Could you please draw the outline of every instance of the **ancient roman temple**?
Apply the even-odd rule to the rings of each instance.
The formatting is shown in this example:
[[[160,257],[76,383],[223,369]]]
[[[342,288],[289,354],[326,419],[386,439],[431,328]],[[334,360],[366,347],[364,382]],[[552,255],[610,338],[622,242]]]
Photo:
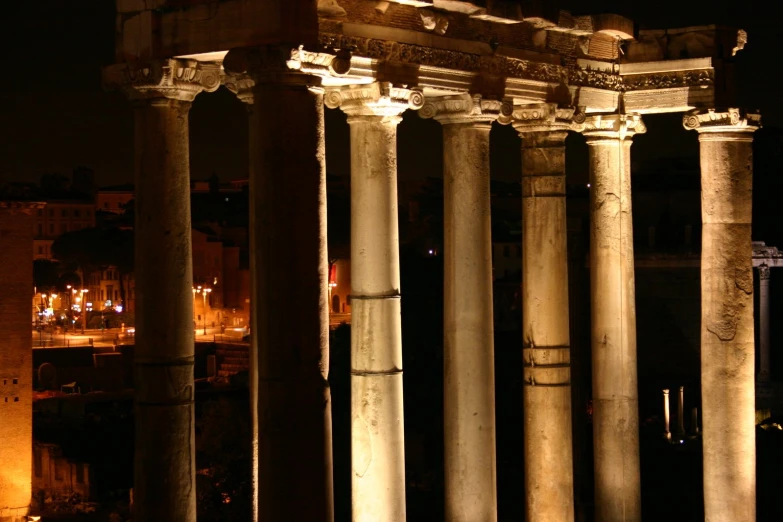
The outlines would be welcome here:
[[[711,522],[755,522],[753,263],[751,237],[752,140],[761,116],[735,103],[733,61],[748,39],[740,28],[705,26],[636,31],[633,21],[614,14],[574,15],[543,2],[504,0],[117,0],[116,63],[103,69],[104,86],[124,92],[135,111],[136,269],[136,436],[134,518],[140,521],[194,522],[196,518],[189,145],[188,112],[194,99],[226,86],[247,104],[250,129],[252,372],[254,503],[257,521],[331,522],[334,518],[331,404],[328,376],[328,281],[324,110],[344,111],[351,129],[351,419],[352,519],[357,522],[402,522],[406,519],[401,302],[397,186],[397,132],[404,111],[437,121],[442,132],[444,160],[444,401],[445,509],[447,522],[494,522],[497,516],[495,423],[490,195],[490,126],[495,122],[512,126],[522,139],[522,293],[525,427],[524,450],[526,519],[531,522],[573,522],[574,494],[565,182],[566,134],[583,133],[590,153],[590,263],[595,509],[597,522],[640,522],[641,512],[631,165],[634,136],[645,132],[645,115],[681,112],[683,126],[699,134],[702,190],[701,327],[704,482],[705,519]],[[0,488],[0,520],[13,519],[29,491],[14,484]],[[10,372],[2,395],[30,401]]]

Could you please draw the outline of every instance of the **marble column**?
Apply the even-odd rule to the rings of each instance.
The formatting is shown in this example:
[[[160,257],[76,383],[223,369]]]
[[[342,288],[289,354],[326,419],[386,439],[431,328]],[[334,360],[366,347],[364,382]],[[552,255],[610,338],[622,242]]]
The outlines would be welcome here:
[[[770,354],[770,293],[770,268],[764,264],[758,267],[759,279],[759,331],[760,358],[758,380],[761,382],[769,382],[771,365]]]
[[[106,85],[123,87],[135,106],[135,282],[136,286],[135,401],[134,517],[140,520],[163,520],[196,521],[194,402],[194,344],[188,112],[196,95],[203,90],[212,91],[219,87],[219,66],[207,67],[194,61],[172,59],[131,67],[122,65],[112,66],[104,70]]]
[[[256,520],[302,520],[328,522],[334,520],[332,460],[331,397],[329,385],[328,272],[326,222],[326,188],[323,91],[317,77],[290,70],[288,64],[296,52],[287,47],[268,46],[229,53],[227,68],[242,71],[229,79],[230,87],[247,106],[250,113],[250,206],[251,338],[251,405],[254,409],[253,449]]]
[[[705,520],[712,522],[756,522],[756,482],[753,285],[751,233],[752,209],[752,137],[761,120],[757,114],[744,114],[735,108],[723,112],[711,110],[690,112],[684,115],[684,127],[699,131],[702,194],[701,321],[701,363],[704,493]]]
[[[593,415],[596,522],[639,522],[641,518],[635,296],[630,150],[634,133],[644,132],[645,128],[638,115],[593,115],[586,120],[585,136],[589,147],[591,224],[590,261],[592,342]]]
[[[574,501],[571,396],[565,161],[565,140],[574,118],[574,109],[558,108],[555,103],[516,106],[511,111],[505,106],[502,122],[511,121],[522,139],[522,320],[524,379],[524,436],[526,520],[530,522],[569,522],[574,520]]]
[[[670,420],[670,393],[669,389],[663,389],[664,413],[664,437],[667,441],[671,441]]]
[[[404,522],[406,518],[400,289],[396,133],[402,112],[409,108],[418,109],[423,105],[422,92],[394,87],[389,83],[381,82],[368,85],[349,86],[328,91],[324,99],[329,108],[339,107],[348,114],[351,144],[351,271],[352,318],[351,339],[352,492],[352,519],[357,522]]]
[[[463,95],[429,100],[419,112],[420,117],[434,118],[443,125],[444,167],[444,410],[445,518],[446,522],[496,522],[497,516],[493,310],[489,149],[491,124],[499,115],[501,102]]]

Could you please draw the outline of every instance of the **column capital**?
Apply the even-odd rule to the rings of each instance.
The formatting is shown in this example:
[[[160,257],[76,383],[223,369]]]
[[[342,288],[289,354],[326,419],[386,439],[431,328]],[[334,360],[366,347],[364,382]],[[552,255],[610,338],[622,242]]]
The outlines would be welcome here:
[[[398,117],[407,109],[419,110],[424,104],[424,97],[421,90],[395,86],[388,82],[376,82],[371,84],[361,85],[352,85],[336,88],[327,89],[324,98],[325,105],[330,108],[340,108],[350,116],[365,116]]]
[[[222,82],[227,89],[237,96],[240,101],[251,106],[254,103],[253,90],[255,82],[249,74],[245,73],[225,73],[222,79]]]
[[[266,83],[292,86],[317,87],[321,85],[323,78],[343,77],[351,68],[351,56],[349,52],[327,52],[307,50],[303,46],[293,47],[289,45],[260,45],[262,46],[232,49],[226,56],[223,62],[225,70],[230,74],[246,74],[256,83]]]
[[[435,98],[427,98],[419,112],[420,117],[426,119],[432,118],[442,124],[478,124],[489,125],[500,116],[502,103],[498,100],[484,99],[479,95],[462,94],[462,95],[447,96]]]
[[[521,105],[514,105],[507,100],[502,106],[501,115],[497,120],[502,124],[511,124],[521,135],[531,133],[559,131],[564,132],[570,130],[580,132],[584,129],[585,114],[579,109],[575,107],[561,107],[554,103],[545,103]]]
[[[646,127],[643,122],[641,116],[637,114],[598,114],[586,117],[583,131],[588,143],[609,139],[615,139],[624,140],[627,138],[631,138],[636,134],[640,134],[646,132]]]
[[[760,265],[758,268],[759,276],[761,280],[769,280],[770,278],[770,267],[766,265]]]
[[[201,91],[212,92],[220,87],[220,65],[216,63],[202,63],[195,60],[170,58],[129,64],[115,64],[104,68],[102,72],[104,87],[108,90],[121,90],[132,100],[168,99],[188,102],[192,102]]]
[[[709,109],[696,109],[683,114],[683,126],[688,130],[695,130],[700,133],[700,139],[722,139],[729,141],[728,137],[709,136],[705,138],[703,134],[712,133],[747,133],[746,137],[736,136],[732,139],[743,139],[752,140],[752,133],[761,126],[761,117],[760,113],[742,111],[738,108],[729,108],[725,110]]]

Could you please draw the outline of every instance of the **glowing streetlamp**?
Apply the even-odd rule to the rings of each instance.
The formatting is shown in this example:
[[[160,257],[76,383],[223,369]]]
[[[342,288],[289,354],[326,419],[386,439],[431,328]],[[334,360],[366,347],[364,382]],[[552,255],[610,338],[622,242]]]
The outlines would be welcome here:
[[[198,288],[193,288],[194,302],[194,317],[195,315],[195,297],[197,293],[201,294],[203,298],[203,335],[207,335],[206,328],[206,320],[207,294],[213,291],[211,290],[213,289],[200,286],[196,287]],[[195,323],[195,317],[194,320]]]

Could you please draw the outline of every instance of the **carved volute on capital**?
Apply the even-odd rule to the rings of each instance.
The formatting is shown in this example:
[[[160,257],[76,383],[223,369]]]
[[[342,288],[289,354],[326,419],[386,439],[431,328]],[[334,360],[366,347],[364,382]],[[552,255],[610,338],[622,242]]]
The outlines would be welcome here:
[[[769,280],[770,278],[770,267],[766,265],[760,265],[758,268],[759,276],[761,280]]]
[[[600,114],[598,115],[592,115],[585,118],[583,133],[588,141],[599,139],[618,139],[623,140],[632,138],[636,134],[646,133],[646,128],[639,114]]]
[[[240,101],[249,105],[252,105],[254,100],[252,91],[255,84],[254,80],[246,73],[237,73],[233,74],[225,73],[222,82],[228,90],[235,94]]]
[[[132,100],[170,99],[188,102],[192,102],[201,91],[212,92],[220,87],[220,64],[202,63],[195,60],[179,59],[167,59],[135,64],[114,64],[103,69],[103,85],[109,90],[122,90]]]
[[[295,85],[307,87],[319,87],[323,78],[341,77],[347,74],[351,67],[351,55],[347,52],[330,53],[310,51],[301,46],[294,48],[290,46],[266,45],[257,47],[232,49],[224,58],[224,67],[229,78],[243,75],[257,84],[261,83]]]
[[[427,98],[423,106],[418,113],[420,117],[427,119],[431,118],[443,124],[467,123],[472,124],[484,124],[489,125],[492,121],[497,120],[501,113],[502,102],[498,100],[484,99],[479,95],[462,95],[447,96],[436,98]]]
[[[683,125],[688,130],[695,130],[701,134],[700,139],[703,139],[705,133],[748,133],[747,140],[753,139],[751,134],[761,126],[761,116],[757,113],[748,113],[736,108],[730,108],[724,111],[717,111],[713,109],[704,110],[700,109],[693,110],[683,115]]]
[[[424,104],[424,96],[420,90],[394,86],[388,82],[377,82],[372,84],[362,85],[352,85],[343,87],[326,89],[324,100],[325,105],[330,108],[340,108],[350,116],[366,116],[399,117],[406,109],[419,110]]]
[[[510,101],[505,101],[501,110],[501,115],[497,120],[502,124],[512,124],[520,134],[540,132],[563,131],[572,130],[580,133],[584,128],[585,115],[582,110],[572,107],[560,107],[555,103],[547,103],[520,105],[513,105]]]

